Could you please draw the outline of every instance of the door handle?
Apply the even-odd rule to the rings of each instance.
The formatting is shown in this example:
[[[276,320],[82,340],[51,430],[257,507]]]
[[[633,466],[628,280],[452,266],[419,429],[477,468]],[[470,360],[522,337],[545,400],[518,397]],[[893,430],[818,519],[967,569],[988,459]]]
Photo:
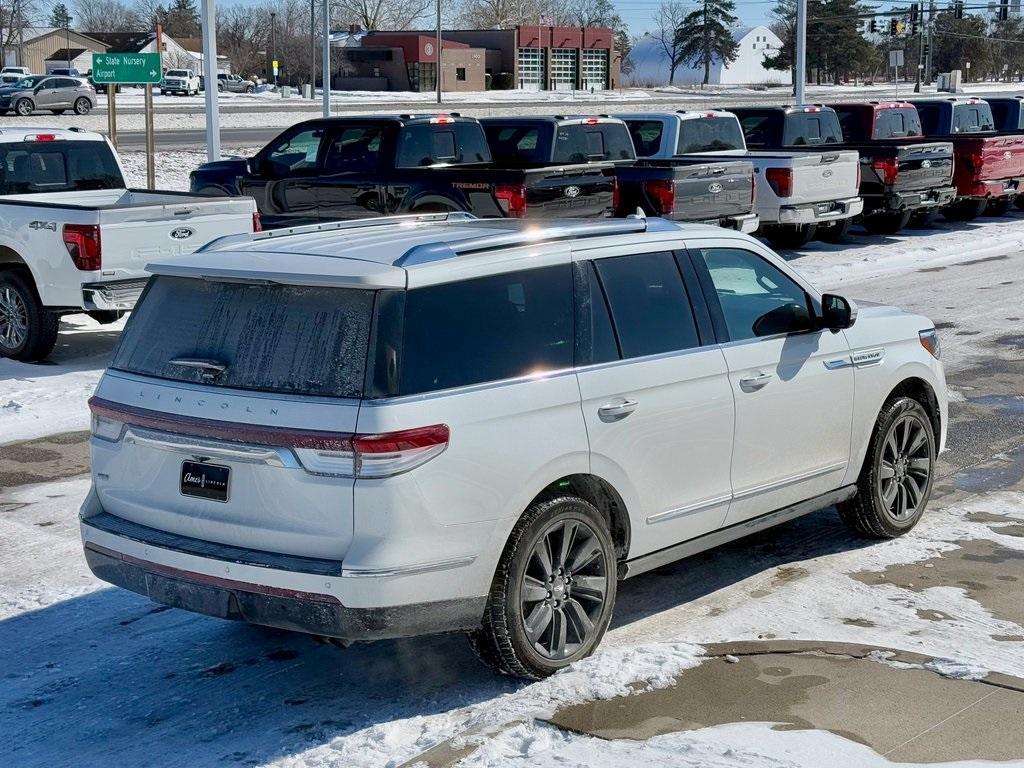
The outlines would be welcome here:
[[[754,376],[739,378],[739,384],[741,389],[746,392],[751,392],[759,390],[768,384],[773,377],[770,373],[760,372]]]
[[[626,417],[636,410],[639,401],[624,399],[622,401],[614,403],[608,403],[599,407],[598,414],[602,421],[615,421]]]

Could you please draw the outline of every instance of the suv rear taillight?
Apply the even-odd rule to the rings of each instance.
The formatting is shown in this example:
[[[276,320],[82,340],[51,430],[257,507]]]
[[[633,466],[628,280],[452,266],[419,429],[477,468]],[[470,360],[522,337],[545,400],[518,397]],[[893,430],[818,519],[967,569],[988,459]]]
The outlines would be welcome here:
[[[77,269],[83,271],[97,271],[101,269],[102,263],[102,255],[100,229],[98,225],[92,224],[64,224],[63,229],[63,241],[68,252]]]
[[[769,185],[778,197],[783,198],[792,196],[793,173],[791,168],[768,168],[765,172],[765,179]]]
[[[261,218],[261,214],[257,211],[252,213],[252,230],[254,233],[263,231],[262,223]]]
[[[878,174],[884,184],[889,185],[895,184],[899,173],[899,163],[897,158],[883,158],[872,161],[872,167]]]
[[[674,213],[675,201],[675,183],[671,180],[650,180],[643,183],[643,187],[648,198],[652,204],[654,211],[657,215],[666,215]]]
[[[494,194],[500,208],[507,217],[514,218],[523,218],[526,214],[526,185],[504,184],[495,185]]]

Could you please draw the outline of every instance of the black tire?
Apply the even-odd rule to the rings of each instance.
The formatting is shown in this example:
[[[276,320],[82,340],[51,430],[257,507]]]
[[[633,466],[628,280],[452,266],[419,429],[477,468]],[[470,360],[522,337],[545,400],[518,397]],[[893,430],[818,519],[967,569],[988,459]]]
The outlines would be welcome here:
[[[55,115],[61,115],[67,110],[63,109],[52,109],[54,110],[49,110]]]
[[[92,108],[91,102],[86,97],[80,97],[74,103],[74,113],[81,116],[88,115]]]
[[[19,271],[2,271],[0,275],[0,357],[6,357],[24,362],[33,362],[45,358],[52,350],[56,344],[59,320],[58,315],[45,309],[40,302],[30,279]]]
[[[852,217],[848,217],[828,226],[823,227],[819,225],[817,234],[817,238],[821,241],[834,244],[842,243],[846,240],[852,225]]]
[[[1024,210],[1024,195],[1017,195],[1014,200],[1014,205],[1019,209]]]
[[[22,117],[29,117],[34,113],[35,109],[33,102],[30,99],[22,98],[15,103],[15,113]]]
[[[244,91],[247,95],[253,93],[255,89],[253,85],[249,85],[245,87]]]
[[[604,516],[590,503],[577,497],[565,496],[534,503],[524,514],[511,533],[493,579],[481,628],[470,634],[470,642],[482,661],[504,674],[531,679],[541,679],[593,653],[607,629],[615,602],[617,570],[615,550]]]
[[[930,206],[932,207],[922,208],[917,210],[912,213],[910,221],[910,226],[915,229],[929,229],[933,228],[938,217],[939,211],[938,206]]]
[[[935,437],[931,420],[922,405],[914,399],[900,396],[887,401],[879,414],[857,484],[858,491],[855,497],[838,505],[839,514],[846,525],[859,536],[878,539],[894,538],[909,532],[921,518],[932,492],[935,466]],[[914,425],[906,432],[902,432],[904,424]],[[894,496],[887,500],[885,496],[891,492]]]
[[[943,210],[943,214],[946,219],[950,221],[963,222],[974,220],[984,211],[987,206],[987,200],[983,199],[977,200],[973,199],[957,200],[950,204]]]
[[[985,215],[998,217],[1006,214],[1009,210],[1011,203],[1011,199],[1008,195],[1003,197],[990,199],[985,211]]]
[[[99,324],[106,325],[114,323],[121,319],[127,312],[123,310],[94,310],[87,313],[89,317]]]
[[[896,211],[892,212],[878,213],[864,217],[862,224],[869,233],[879,235],[893,235],[905,228],[910,221],[911,211]]]
[[[764,235],[776,250],[787,250],[801,248],[814,239],[817,229],[816,223],[806,225],[771,225],[765,228]]]

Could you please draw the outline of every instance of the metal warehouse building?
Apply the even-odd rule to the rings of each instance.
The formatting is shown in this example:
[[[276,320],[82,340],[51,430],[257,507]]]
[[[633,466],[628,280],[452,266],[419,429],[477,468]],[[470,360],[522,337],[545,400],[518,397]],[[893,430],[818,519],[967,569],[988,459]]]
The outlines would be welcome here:
[[[614,47],[612,30],[605,28],[556,27],[539,25],[522,25],[511,30],[446,30],[442,32],[441,72],[443,89],[447,91],[476,91],[488,88],[518,88],[526,90],[606,90],[619,86],[620,58]],[[436,33],[432,31],[362,32],[352,30],[347,35],[333,36],[338,61],[331,85],[339,90],[396,90],[429,91],[435,87],[437,71]]]

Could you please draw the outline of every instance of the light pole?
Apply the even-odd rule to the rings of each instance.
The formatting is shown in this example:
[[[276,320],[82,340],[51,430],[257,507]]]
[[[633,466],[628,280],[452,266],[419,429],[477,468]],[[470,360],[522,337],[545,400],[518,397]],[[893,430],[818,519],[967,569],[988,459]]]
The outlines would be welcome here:
[[[68,13],[65,17],[66,49],[67,66],[70,74],[71,64],[71,49],[70,26],[72,18]]]
[[[436,0],[436,97],[436,101],[439,106],[442,102],[442,46],[441,23],[441,0]]]
[[[271,22],[271,66],[275,90],[276,91],[278,84],[278,73],[276,50],[276,12],[270,12]]]
[[[316,0],[310,0],[310,65],[311,69],[310,76],[310,84],[311,88],[310,95],[310,99],[315,99],[316,54],[315,49],[316,17]]]
[[[796,104],[805,104],[806,60],[807,12],[807,0],[797,0],[796,17],[796,38],[795,42],[796,52],[796,64],[794,76],[794,93]]]

